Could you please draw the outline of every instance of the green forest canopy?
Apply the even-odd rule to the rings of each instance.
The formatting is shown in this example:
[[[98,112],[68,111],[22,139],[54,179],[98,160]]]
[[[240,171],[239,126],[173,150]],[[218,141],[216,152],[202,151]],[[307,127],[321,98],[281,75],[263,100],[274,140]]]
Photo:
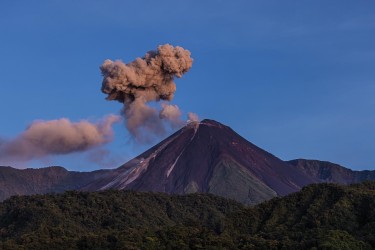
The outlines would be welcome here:
[[[375,182],[365,182],[349,186],[341,186],[333,184],[315,184],[305,187],[301,191],[282,198],[276,198],[253,207],[247,207],[234,201],[208,194],[172,195],[161,193],[148,193],[110,190],[90,193],[73,191],[57,194],[12,197],[0,204],[0,232],[2,249],[187,249],[370,249],[375,248]]]

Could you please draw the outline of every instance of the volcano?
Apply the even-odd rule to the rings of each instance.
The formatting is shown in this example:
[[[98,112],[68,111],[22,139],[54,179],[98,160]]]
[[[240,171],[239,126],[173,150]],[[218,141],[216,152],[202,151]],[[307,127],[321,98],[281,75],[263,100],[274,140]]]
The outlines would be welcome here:
[[[192,122],[158,144],[116,169],[110,170],[101,170],[90,172],[81,172],[69,171],[61,167],[53,167],[37,169],[25,169],[21,170],[8,167],[0,167],[0,201],[15,195],[21,195],[40,194],[52,192],[61,192],[69,190],[95,191],[109,189],[129,189],[143,191],[163,192],[172,194],[203,193],[209,193],[233,199],[246,204],[256,204],[277,196],[283,196],[299,190],[304,186],[311,183],[330,182],[345,184],[357,183],[366,180],[375,180],[375,170],[355,171],[330,162],[300,159],[289,161],[283,161],[244,139],[230,128],[218,122],[211,120],[204,120],[200,122]]]
[[[210,193],[239,201],[246,204],[255,204],[276,196],[283,196],[299,190],[307,184],[321,182],[319,179],[312,177],[305,172],[289,163],[283,161],[251,143],[239,135],[230,128],[216,121],[207,119],[200,122],[191,122],[181,129],[155,146],[116,169],[91,183],[82,189],[86,191],[93,191],[109,189],[125,189],[182,194],[199,192],[204,193]]]

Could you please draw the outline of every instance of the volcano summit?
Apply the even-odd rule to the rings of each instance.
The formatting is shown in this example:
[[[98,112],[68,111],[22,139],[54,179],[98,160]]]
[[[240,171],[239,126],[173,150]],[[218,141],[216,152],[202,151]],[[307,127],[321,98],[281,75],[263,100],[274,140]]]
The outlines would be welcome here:
[[[198,192],[214,194],[234,199],[246,204],[254,204],[278,196],[282,196],[299,190],[307,184],[321,182],[318,179],[311,177],[303,171],[263,150],[249,142],[228,127],[218,122],[206,119],[200,122],[192,122],[147,151],[131,160],[100,179],[96,180],[83,188],[83,190],[90,191],[109,189],[125,189],[182,194]]]

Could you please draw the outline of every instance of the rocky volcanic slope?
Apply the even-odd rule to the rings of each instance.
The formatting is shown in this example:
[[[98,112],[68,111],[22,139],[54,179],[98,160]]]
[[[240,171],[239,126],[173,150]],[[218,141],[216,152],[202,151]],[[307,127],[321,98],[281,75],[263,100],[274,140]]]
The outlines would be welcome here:
[[[311,177],[303,171],[263,150],[244,139],[230,128],[213,120],[204,120],[200,122],[192,122],[171,136],[142,154],[115,170],[105,177],[97,180],[82,189],[92,191],[110,189],[127,189],[182,194],[198,192],[218,195],[236,200],[246,204],[255,204],[276,196],[282,196],[299,190],[307,184],[319,182],[317,178]]]
[[[56,192],[62,192],[68,190],[78,189],[84,186],[98,178],[105,176],[108,170],[102,170],[90,172],[79,172],[69,171],[61,167],[51,167],[36,169],[23,169],[23,170],[0,166],[0,201],[1,201],[13,195],[23,195],[40,194]]]
[[[303,171],[307,174],[324,182],[328,182],[344,184],[349,184],[361,182],[367,180],[375,180],[375,171],[366,170],[360,171],[354,171],[352,170],[331,162],[314,160],[297,159],[289,161],[289,163],[297,167]]]
[[[313,160],[305,160],[301,159],[285,162],[247,141],[228,127],[213,120],[204,120],[200,122],[192,122],[155,146],[116,169],[90,172],[72,172],[60,167],[21,170],[8,167],[0,167],[0,201],[12,195],[18,195],[39,194],[77,189],[87,191],[93,191],[109,189],[126,189],[183,194],[198,192],[203,193],[210,193],[236,200],[246,204],[255,204],[276,196],[282,196],[299,190],[304,186],[310,183],[329,182],[344,184],[356,183],[365,180],[375,180],[375,171],[353,171],[333,163]]]

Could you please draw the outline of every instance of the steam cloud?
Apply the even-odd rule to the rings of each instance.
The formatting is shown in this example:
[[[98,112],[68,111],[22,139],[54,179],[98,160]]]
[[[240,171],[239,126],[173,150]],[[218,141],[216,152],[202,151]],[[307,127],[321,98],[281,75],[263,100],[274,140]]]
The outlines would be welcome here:
[[[166,123],[173,127],[179,127],[185,123],[181,119],[181,112],[177,106],[163,103],[160,111],[155,108],[148,105],[151,102],[157,102],[161,100],[168,101],[172,101],[176,88],[174,81],[175,77],[179,78],[191,68],[193,60],[190,56],[190,52],[178,46],[174,47],[168,44],[158,46],[157,51],[150,51],[142,58],[138,58],[128,64],[118,61],[105,60],[100,68],[103,76],[102,88],[102,92],[108,95],[106,100],[116,100],[124,104],[122,112],[126,119],[126,127],[134,138],[139,142],[147,142],[150,134],[162,135],[165,131],[165,125]]]
[[[0,160],[9,160],[26,161],[50,155],[60,155],[83,151],[102,145],[111,141],[113,136],[112,125],[117,122],[120,121],[121,117],[113,115],[109,115],[99,122],[95,124],[85,120],[76,123],[64,118],[56,120],[46,121],[34,121],[24,132],[14,139],[9,141],[2,141],[0,144]]]

